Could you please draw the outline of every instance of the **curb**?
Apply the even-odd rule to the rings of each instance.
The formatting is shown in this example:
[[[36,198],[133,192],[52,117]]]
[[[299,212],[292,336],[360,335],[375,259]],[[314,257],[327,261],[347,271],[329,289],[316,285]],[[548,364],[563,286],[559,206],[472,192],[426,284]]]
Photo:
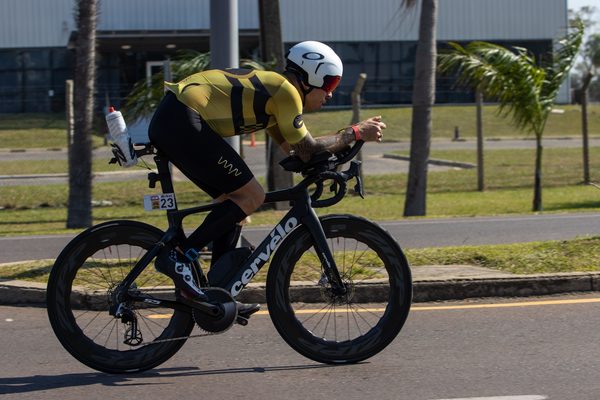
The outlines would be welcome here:
[[[0,180],[27,179],[36,179],[59,178],[68,178],[70,174],[66,173],[48,173],[46,174],[34,174],[12,175],[0,175]],[[126,175],[147,175],[148,171],[146,170],[139,170],[135,170],[123,171],[105,171],[95,172],[91,174],[95,178],[115,176]]]
[[[413,282],[413,303],[452,300],[462,300],[470,298],[501,297],[520,297],[537,296],[567,293],[600,291],[600,272],[596,273],[570,273],[551,275],[532,275],[520,277],[500,278],[483,278],[440,280],[426,280]],[[11,280],[13,281],[0,281],[0,305],[31,305],[44,306],[46,301],[46,285],[28,282]],[[384,284],[366,284],[363,290],[357,290],[354,295],[354,299],[359,302],[379,302],[386,298],[387,294]],[[293,287],[293,296],[298,301],[308,303],[318,302],[321,298],[320,288],[313,286],[300,286]],[[237,299],[243,302],[266,303],[264,284],[250,284]],[[90,299],[95,296],[105,297],[106,295],[80,292],[78,302],[83,306],[90,303]]]
[[[455,167],[467,169],[472,169],[476,167],[476,165],[471,163],[459,162],[452,161],[448,160],[434,159],[429,158],[428,163],[433,165]],[[406,161],[410,161],[410,157],[387,153],[383,153],[383,158],[400,160]]]

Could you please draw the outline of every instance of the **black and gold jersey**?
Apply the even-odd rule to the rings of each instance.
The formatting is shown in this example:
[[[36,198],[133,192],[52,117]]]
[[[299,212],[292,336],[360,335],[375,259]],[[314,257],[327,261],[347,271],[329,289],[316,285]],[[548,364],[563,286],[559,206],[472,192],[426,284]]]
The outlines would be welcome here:
[[[248,133],[267,128],[273,128],[271,133],[280,137],[275,138],[279,143],[282,139],[291,144],[295,144],[305,137],[307,130],[302,120],[302,102],[297,90],[285,77],[275,72],[239,69],[229,70],[209,70],[194,74],[176,83],[165,82],[166,88],[175,94],[180,101],[198,113],[214,131],[224,137]]]

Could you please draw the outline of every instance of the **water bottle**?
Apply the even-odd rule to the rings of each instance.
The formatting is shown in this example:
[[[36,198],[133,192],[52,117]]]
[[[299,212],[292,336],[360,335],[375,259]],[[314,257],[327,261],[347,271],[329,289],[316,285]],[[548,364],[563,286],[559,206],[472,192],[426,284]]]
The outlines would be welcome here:
[[[116,111],[114,107],[110,107],[109,112],[106,116],[106,119],[112,143],[113,151],[120,165],[124,167],[130,167],[136,165],[138,160],[125,122],[121,112],[120,111]]]

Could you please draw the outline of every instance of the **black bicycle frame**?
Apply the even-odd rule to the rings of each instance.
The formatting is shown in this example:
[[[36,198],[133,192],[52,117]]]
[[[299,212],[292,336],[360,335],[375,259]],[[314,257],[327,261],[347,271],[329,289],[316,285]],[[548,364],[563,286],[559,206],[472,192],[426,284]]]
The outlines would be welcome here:
[[[324,269],[325,274],[332,286],[334,293],[344,293],[345,289],[340,276],[332,254],[330,250],[321,224],[314,210],[311,206],[311,200],[307,189],[312,180],[308,178],[293,188],[272,192],[266,194],[265,203],[269,203],[288,200],[292,201],[292,207],[264,240],[259,244],[251,255],[239,268],[236,274],[224,288],[230,292],[232,296],[236,297],[258,272],[269,260],[276,249],[291,231],[302,225],[306,227],[313,239],[316,252]]]
[[[328,280],[335,294],[344,294],[346,289],[343,284],[320,222],[312,206],[308,190],[309,186],[320,179],[311,175],[292,188],[266,193],[264,203],[270,203],[284,201],[290,201],[292,205],[291,209],[269,234],[256,248],[249,258],[240,266],[231,266],[239,269],[234,276],[224,288],[234,297],[238,295],[257,273],[269,260],[279,245],[291,231],[302,225],[306,227],[313,239],[316,252],[324,269],[324,273]],[[167,211],[169,227],[159,242],[148,251],[137,263],[120,284],[116,302],[120,303],[128,299],[166,306],[172,308],[180,308],[180,304],[176,302],[137,295],[128,293],[130,287],[141,272],[145,269],[164,246],[176,237],[183,235],[182,222],[185,217],[193,214],[210,211],[219,204],[215,203],[181,210],[175,209]],[[168,159],[157,153],[154,158],[157,166],[158,173],[149,173],[150,186],[154,187],[155,181],[160,181],[162,193],[174,193]],[[197,263],[196,267],[201,270]]]

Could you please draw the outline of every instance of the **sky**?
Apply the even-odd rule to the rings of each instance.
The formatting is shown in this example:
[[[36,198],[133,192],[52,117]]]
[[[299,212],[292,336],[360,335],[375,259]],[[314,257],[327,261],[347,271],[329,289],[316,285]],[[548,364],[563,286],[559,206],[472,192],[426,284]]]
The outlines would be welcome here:
[[[596,8],[597,10],[597,16],[600,12],[600,0],[567,0],[569,9],[578,10],[582,7],[587,6],[592,6]]]
[[[596,10],[595,14],[596,18],[596,25],[591,28],[593,29],[589,32],[586,32],[586,37],[591,33],[600,32],[600,0],[567,0],[568,9],[572,9],[572,10],[576,11],[580,9],[585,6],[593,6]]]
[[[568,0],[568,8],[573,9],[579,9],[582,7],[587,5],[594,6],[597,8],[600,8],[600,0]]]

